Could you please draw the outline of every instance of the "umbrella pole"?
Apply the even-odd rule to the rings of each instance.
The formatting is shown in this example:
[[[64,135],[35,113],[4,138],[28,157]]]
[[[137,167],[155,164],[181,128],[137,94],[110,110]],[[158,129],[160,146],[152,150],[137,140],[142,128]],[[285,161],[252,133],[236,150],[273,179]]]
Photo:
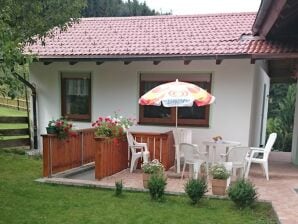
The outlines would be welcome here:
[[[176,105],[176,128],[177,130],[177,126],[178,114],[178,109]]]

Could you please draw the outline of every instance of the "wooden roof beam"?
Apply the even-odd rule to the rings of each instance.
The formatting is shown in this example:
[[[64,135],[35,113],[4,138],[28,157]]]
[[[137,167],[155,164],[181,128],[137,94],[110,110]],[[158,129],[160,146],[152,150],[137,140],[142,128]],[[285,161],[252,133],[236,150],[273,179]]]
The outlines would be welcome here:
[[[78,63],[78,61],[70,61],[69,63],[70,65],[74,65]]]
[[[52,63],[51,61],[47,61],[43,62],[44,65],[48,65]]]
[[[191,60],[184,60],[184,65],[189,65],[191,62]]]
[[[223,59],[218,59],[217,57],[216,61],[216,65],[220,65],[222,63]]]
[[[96,65],[100,65],[104,63],[104,61],[98,61],[97,60]]]

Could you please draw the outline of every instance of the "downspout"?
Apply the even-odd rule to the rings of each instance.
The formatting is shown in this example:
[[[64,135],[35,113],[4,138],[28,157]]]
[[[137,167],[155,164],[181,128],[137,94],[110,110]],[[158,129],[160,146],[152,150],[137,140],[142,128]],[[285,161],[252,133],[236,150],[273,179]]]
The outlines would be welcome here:
[[[33,114],[33,147],[34,149],[38,149],[38,145],[37,130],[37,121],[36,104],[36,88],[29,82],[25,79],[19,75],[13,70],[12,69],[12,74],[20,81],[28,87],[30,88],[32,94],[32,98]]]

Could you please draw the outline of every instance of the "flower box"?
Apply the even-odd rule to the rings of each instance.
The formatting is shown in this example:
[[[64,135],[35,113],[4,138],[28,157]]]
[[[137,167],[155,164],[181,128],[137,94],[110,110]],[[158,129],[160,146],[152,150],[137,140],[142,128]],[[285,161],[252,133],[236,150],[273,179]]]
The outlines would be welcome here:
[[[49,127],[46,127],[47,134],[56,134],[57,132],[55,127],[53,126]]]

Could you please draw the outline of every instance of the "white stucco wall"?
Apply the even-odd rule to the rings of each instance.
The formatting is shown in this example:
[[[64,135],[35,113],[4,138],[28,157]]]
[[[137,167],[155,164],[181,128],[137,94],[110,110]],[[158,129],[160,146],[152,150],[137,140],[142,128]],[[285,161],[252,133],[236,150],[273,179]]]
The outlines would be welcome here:
[[[267,64],[263,61],[258,61],[255,67],[254,86],[253,91],[252,112],[251,121],[250,138],[249,145],[257,147],[266,143],[266,134],[267,116],[269,99],[270,79],[267,73]],[[265,96],[263,95],[265,90]]]
[[[214,60],[193,61],[188,65],[184,65],[182,61],[163,61],[157,65],[153,65],[152,62],[133,62],[128,65],[124,65],[123,62],[106,62],[99,66],[92,62],[82,62],[72,65],[62,62],[56,62],[46,66],[42,63],[33,63],[30,68],[30,76],[31,82],[35,83],[37,88],[38,106],[38,134],[45,133],[45,128],[49,120],[53,118],[58,118],[61,114],[61,105],[60,72],[67,71],[78,71],[91,72],[92,86],[92,120],[95,120],[99,115],[104,116],[112,114],[116,110],[121,109],[121,114],[138,118],[139,78],[139,73],[144,72],[162,72],[166,73],[193,72],[212,72],[212,94],[216,97],[216,101],[211,107],[209,128],[192,128],[193,132],[193,142],[199,144],[203,140],[209,140],[212,136],[221,135],[224,139],[229,140],[238,141],[245,145],[249,145],[252,107],[252,102],[255,77],[255,65],[251,64],[249,59],[232,59],[230,60],[224,60],[220,65],[216,65]],[[174,127],[150,126],[138,126],[133,129],[144,131],[166,131]],[[80,128],[90,127],[91,123],[74,123]]]

